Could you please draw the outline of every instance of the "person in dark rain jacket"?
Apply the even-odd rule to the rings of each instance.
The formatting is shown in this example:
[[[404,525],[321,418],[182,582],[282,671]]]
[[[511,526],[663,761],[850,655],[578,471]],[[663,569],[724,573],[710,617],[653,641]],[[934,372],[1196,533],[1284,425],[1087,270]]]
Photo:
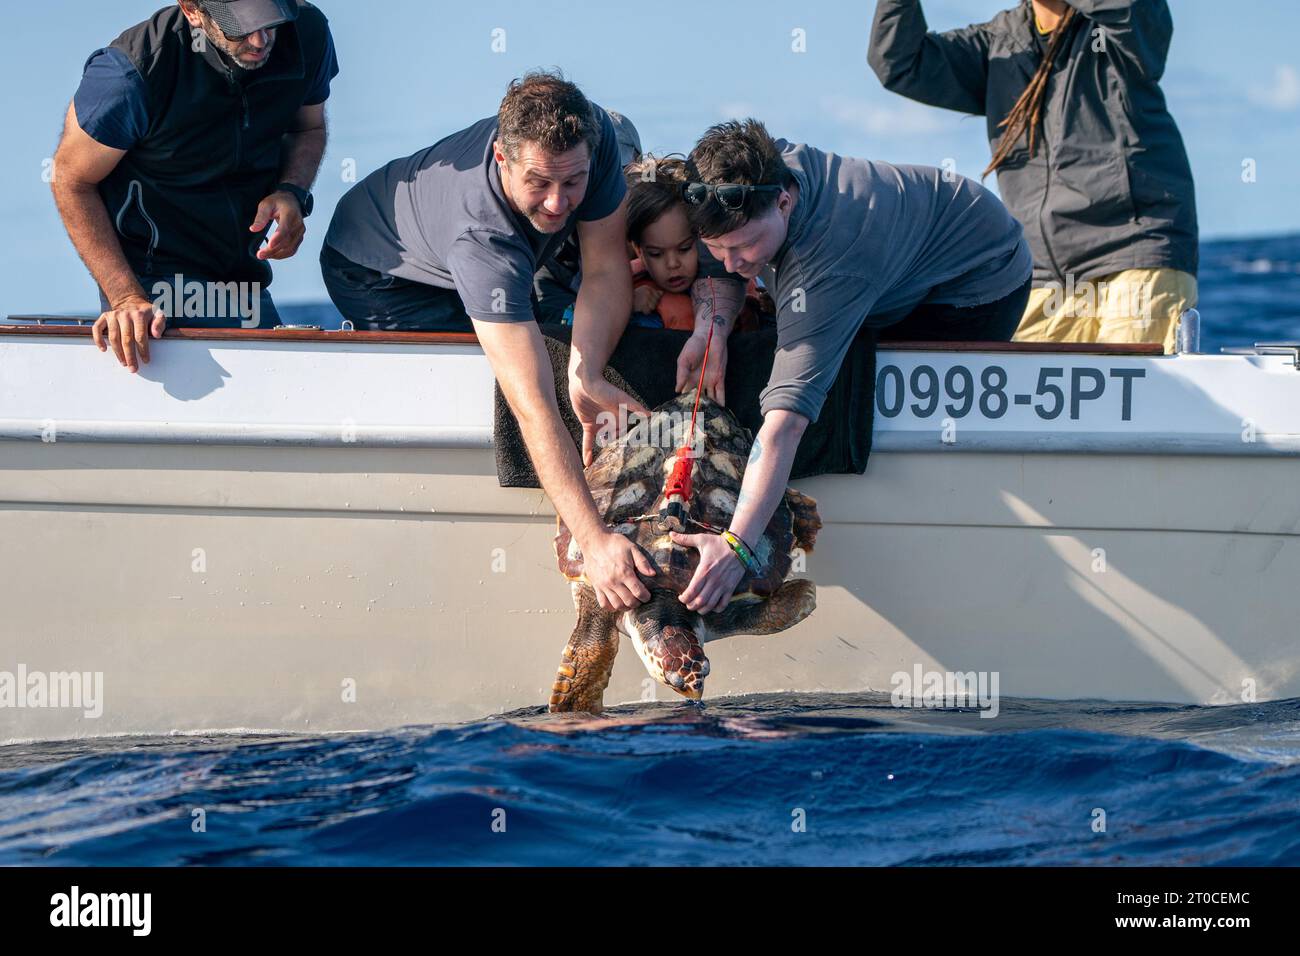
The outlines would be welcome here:
[[[1198,237],[1193,180],[1184,144],[1159,86],[1173,31],[1167,0],[1027,0],[984,23],[940,33],[929,31],[919,0],[878,0],[867,60],[885,88],[926,104],[986,117],[993,157],[984,173],[996,172],[1000,196],[1022,224],[1034,256],[1034,288],[1015,340],[1073,342],[1158,342],[1172,352],[1180,314],[1195,305]]]

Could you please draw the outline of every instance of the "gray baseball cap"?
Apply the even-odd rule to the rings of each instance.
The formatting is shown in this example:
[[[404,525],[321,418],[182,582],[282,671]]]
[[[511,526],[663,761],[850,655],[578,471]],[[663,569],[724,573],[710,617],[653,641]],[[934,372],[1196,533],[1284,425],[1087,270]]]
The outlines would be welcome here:
[[[244,36],[295,20],[299,14],[297,0],[203,0],[201,5],[224,34],[230,37]]]

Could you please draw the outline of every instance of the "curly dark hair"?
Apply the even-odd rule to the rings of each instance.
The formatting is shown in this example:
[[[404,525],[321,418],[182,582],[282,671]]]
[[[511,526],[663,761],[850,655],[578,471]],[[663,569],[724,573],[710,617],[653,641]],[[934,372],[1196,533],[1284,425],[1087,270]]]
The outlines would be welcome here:
[[[777,185],[789,189],[795,178],[782,158],[774,140],[760,120],[749,118],[743,121],[727,121],[710,127],[696,144],[690,155],[691,179],[710,184],[728,183],[751,185]],[[751,193],[744,207],[739,210],[726,209],[712,196],[702,205],[688,205],[688,214],[692,223],[703,237],[717,237],[741,228],[752,218],[764,215],[778,202],[779,193]]]
[[[503,152],[512,161],[517,160],[521,144],[528,142],[536,144],[548,153],[561,154],[585,142],[593,155],[600,142],[600,125],[594,108],[577,86],[569,81],[558,71],[533,71],[511,82],[498,111],[498,138]]]

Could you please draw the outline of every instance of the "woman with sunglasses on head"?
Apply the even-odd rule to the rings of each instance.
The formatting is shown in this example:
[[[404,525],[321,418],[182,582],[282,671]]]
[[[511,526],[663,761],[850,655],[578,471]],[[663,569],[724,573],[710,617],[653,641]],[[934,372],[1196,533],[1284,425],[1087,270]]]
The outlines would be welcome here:
[[[1032,258],[1021,227],[996,196],[973,181],[933,167],[903,166],[842,156],[772,138],[761,122],[753,119],[712,126],[691,151],[694,182],[683,191],[691,222],[711,254],[745,280],[761,275],[777,309],[778,346],[769,382],[759,398],[764,423],[756,436],[729,531],[745,544],[757,543],[784,493],[799,441],[809,423],[816,420],[850,345],[860,331],[883,338],[912,340],[1007,341],[1016,329],[1029,296]],[[746,568],[722,535],[673,535],[677,544],[700,549],[700,566],[681,600],[690,609],[704,614],[725,607]]]

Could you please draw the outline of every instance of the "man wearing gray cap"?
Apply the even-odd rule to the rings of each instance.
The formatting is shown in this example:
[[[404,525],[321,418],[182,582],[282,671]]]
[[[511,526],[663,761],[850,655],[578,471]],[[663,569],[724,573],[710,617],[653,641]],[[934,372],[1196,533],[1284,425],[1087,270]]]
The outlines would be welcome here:
[[[311,190],[326,144],[324,103],[338,68],[327,18],[306,0],[179,0],[91,55],[69,110],[54,167],[53,192],[66,229],[99,287],[102,313],[93,328],[94,342],[132,372],[149,359],[149,338],[159,338],[167,324],[212,327],[267,327],[279,322],[266,287],[272,279],[268,260],[290,258],[300,246],[312,205]]]

